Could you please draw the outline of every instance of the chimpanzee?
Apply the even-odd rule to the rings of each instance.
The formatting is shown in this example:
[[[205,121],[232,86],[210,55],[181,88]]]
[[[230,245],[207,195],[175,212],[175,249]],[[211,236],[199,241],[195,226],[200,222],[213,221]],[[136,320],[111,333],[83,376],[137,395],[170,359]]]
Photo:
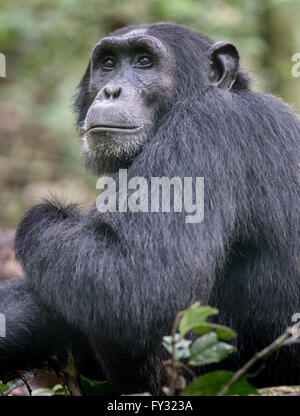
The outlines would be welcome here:
[[[158,395],[164,382],[162,337],[170,333],[176,314],[196,301],[218,307],[218,322],[230,326],[238,332],[237,351],[225,365],[234,370],[258,351],[270,343],[290,325],[293,314],[300,312],[299,240],[300,208],[300,121],[289,106],[274,96],[252,91],[247,73],[240,68],[238,51],[232,43],[225,41],[215,43],[206,36],[180,25],[164,23],[125,27],[100,40],[93,48],[88,66],[79,87],[75,103],[77,121],[87,168],[99,175],[109,175],[113,183],[107,182],[101,194],[106,196],[87,213],[81,213],[76,205],[64,206],[60,201],[48,200],[30,209],[18,227],[15,245],[16,255],[27,277],[3,284],[0,289],[0,312],[6,315],[7,335],[0,339],[0,379],[33,368],[39,368],[43,362],[54,358],[59,363],[65,362],[70,350],[74,353],[79,373],[94,370],[94,375],[104,375],[118,393],[150,392]],[[266,366],[253,380],[255,385],[300,384],[300,361],[299,346],[280,350],[267,361]],[[203,178],[203,216],[198,220],[192,217],[187,221],[187,210],[177,208],[185,199],[176,193],[186,178]],[[153,178],[170,179],[170,210],[160,209],[166,195],[159,186],[159,209],[150,210]],[[137,184],[138,198],[129,186],[125,198],[120,186],[126,172],[127,180]],[[185,196],[193,195],[190,201],[197,211],[197,187],[193,181]],[[126,209],[130,198],[136,198],[135,209]]]

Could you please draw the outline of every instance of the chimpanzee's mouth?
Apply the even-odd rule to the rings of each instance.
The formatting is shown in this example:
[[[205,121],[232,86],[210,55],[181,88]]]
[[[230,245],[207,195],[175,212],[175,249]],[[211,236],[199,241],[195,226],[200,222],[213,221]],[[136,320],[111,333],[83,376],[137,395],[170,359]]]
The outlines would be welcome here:
[[[87,133],[91,133],[110,132],[114,132],[131,133],[135,133],[141,130],[143,126],[126,126],[108,125],[95,125],[90,127],[87,131]]]

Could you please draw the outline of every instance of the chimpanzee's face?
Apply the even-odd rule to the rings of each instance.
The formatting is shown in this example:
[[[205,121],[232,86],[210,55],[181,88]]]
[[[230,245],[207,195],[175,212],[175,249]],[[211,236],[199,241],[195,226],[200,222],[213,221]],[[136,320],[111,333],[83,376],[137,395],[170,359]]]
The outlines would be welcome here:
[[[166,110],[172,101],[173,81],[173,57],[171,53],[161,41],[155,37],[148,35],[146,29],[137,29],[120,36],[106,37],[94,46],[91,57],[90,68],[89,92],[92,103],[87,112],[83,127],[83,149],[88,167],[98,174],[112,172],[121,167],[126,167],[141,151],[145,143],[155,132],[159,118]]]

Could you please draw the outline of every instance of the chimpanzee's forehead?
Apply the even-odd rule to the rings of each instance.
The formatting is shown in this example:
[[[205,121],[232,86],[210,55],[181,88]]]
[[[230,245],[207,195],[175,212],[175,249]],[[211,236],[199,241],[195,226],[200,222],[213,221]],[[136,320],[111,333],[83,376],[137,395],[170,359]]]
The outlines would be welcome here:
[[[144,28],[146,27],[142,28],[139,28],[133,29],[124,34],[119,36],[119,37],[123,38],[127,38],[133,36],[145,34],[148,32],[148,28]]]
[[[93,52],[98,51],[102,49],[108,49],[117,47],[140,46],[148,46],[159,49],[163,52],[165,51],[165,47],[161,41],[161,40],[154,36],[147,33],[149,29],[145,28],[141,28],[139,29],[134,29],[124,34],[120,35],[113,35],[113,34],[102,39],[94,46]]]

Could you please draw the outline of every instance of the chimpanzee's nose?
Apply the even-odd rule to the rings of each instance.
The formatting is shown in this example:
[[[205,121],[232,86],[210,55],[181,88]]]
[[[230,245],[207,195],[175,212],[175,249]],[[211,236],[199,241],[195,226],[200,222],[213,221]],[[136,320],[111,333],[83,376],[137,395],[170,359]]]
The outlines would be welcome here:
[[[104,94],[105,98],[109,99],[112,98],[118,98],[120,95],[121,91],[121,87],[113,86],[106,86],[104,89]]]

